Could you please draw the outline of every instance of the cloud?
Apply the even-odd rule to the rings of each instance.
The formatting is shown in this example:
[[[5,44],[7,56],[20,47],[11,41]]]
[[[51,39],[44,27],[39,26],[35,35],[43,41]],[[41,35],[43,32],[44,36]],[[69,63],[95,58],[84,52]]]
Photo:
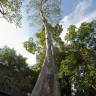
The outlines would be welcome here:
[[[73,24],[79,26],[81,22],[88,21],[89,21],[95,18],[96,16],[96,11],[94,11],[90,13],[87,14],[87,17],[85,14],[92,5],[92,0],[80,0],[79,2],[73,11],[73,12],[66,16],[64,16],[60,22],[60,23],[63,27],[63,31],[61,35],[61,37],[63,40],[66,33],[67,29],[69,26],[69,25]]]
[[[23,42],[29,38],[27,37],[31,37],[29,36],[25,34],[24,35],[24,30],[22,29],[17,29],[15,25],[13,24],[8,23],[5,19],[1,18],[3,19],[0,19],[0,46],[1,48],[5,46],[7,46],[11,48],[14,48],[17,52],[17,53],[22,55],[27,58],[29,58],[27,60],[27,64],[28,62],[31,66],[31,64],[35,64],[36,62],[35,56],[36,58],[36,56],[29,53],[23,48]]]

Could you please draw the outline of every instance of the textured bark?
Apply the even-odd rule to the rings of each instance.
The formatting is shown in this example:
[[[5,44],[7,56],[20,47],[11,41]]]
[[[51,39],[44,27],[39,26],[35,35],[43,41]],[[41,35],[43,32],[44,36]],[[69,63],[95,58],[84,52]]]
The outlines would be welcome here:
[[[48,28],[48,24],[46,20],[43,16],[42,12],[41,12],[43,24],[45,29],[46,46],[46,55],[43,66],[42,67],[41,72],[39,76],[35,86],[32,92],[32,95],[30,96],[60,96],[60,93],[58,80],[56,72],[56,66],[54,62],[54,59],[53,46],[51,38],[51,36],[50,32]]]

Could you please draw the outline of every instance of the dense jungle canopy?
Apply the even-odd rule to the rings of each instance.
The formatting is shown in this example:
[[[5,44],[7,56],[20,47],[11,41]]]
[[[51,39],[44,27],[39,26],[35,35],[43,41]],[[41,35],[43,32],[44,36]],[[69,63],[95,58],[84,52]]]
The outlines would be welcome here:
[[[61,4],[60,0],[28,0],[29,2],[27,6],[26,7],[27,14],[29,18],[29,21],[35,24],[39,25],[40,29],[37,33],[36,31],[35,38],[30,36],[30,38],[24,41],[22,44],[26,51],[32,54],[36,55],[36,64],[29,66],[27,62],[27,58],[17,53],[17,51],[13,48],[6,46],[2,48],[0,48],[0,96],[96,96],[96,20],[87,21],[80,23],[80,26],[78,27],[74,24],[69,25],[65,33],[63,40],[61,39],[61,35],[63,31],[63,27],[62,26],[59,22],[60,22],[61,14],[61,8],[60,4]],[[6,20],[11,23],[15,23],[16,26],[23,27],[21,26],[22,14],[22,10],[21,10],[24,0],[0,0],[0,16]]]

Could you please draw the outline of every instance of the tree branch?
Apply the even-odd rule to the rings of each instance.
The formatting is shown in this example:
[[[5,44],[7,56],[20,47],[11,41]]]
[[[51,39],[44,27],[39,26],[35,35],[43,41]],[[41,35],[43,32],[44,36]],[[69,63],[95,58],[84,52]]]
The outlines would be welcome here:
[[[7,14],[6,13],[0,9],[0,12],[3,16]]]
[[[3,7],[1,3],[0,4],[0,8],[1,6],[0,11],[0,12],[3,16],[6,15],[6,14]]]

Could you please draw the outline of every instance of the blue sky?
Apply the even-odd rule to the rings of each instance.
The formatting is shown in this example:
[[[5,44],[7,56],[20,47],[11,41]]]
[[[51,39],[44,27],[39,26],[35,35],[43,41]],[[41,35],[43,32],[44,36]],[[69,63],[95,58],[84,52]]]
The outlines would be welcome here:
[[[89,7],[89,10],[87,11],[87,13],[91,12],[92,11],[96,10],[96,0],[61,0],[61,8],[62,8],[62,13],[61,14],[62,14],[62,16],[65,16],[69,14],[72,13],[73,10],[75,10],[76,7],[78,3],[79,4],[80,2],[83,2],[83,1],[88,1],[88,2],[91,1],[92,4],[91,4],[91,6]],[[86,13],[86,12],[85,13]]]
[[[23,46],[23,42],[29,38],[30,37],[34,37],[36,32],[38,31],[38,28],[35,26],[31,27],[29,26],[29,22],[26,15],[24,8],[23,10],[23,17],[22,28],[20,29],[16,29],[15,25],[13,24],[8,23],[7,21],[2,18],[0,18],[0,47],[4,47],[6,45],[10,47],[10,48],[14,48],[17,52],[18,53],[19,53],[25,57],[29,58],[28,59],[27,62],[31,65],[35,63],[36,62],[36,58],[35,58],[36,56],[29,53],[25,50]],[[61,38],[64,39],[64,35],[66,34],[67,29],[70,24],[76,24],[74,25],[79,26],[81,22],[85,21],[89,21],[96,18],[96,0],[61,0],[61,15],[62,15],[60,23],[61,24],[63,25],[63,31],[61,35]]]
[[[61,9],[62,7],[61,14],[63,16],[65,16],[72,12],[74,10],[76,3],[77,5],[78,0],[61,0]]]
[[[63,31],[61,35],[61,38],[64,39],[64,37],[67,31],[67,29],[69,26],[69,25],[73,24],[77,26],[78,27],[81,25],[79,24],[85,21],[88,22],[94,19],[96,19],[96,0],[62,0],[62,4],[61,2],[62,6],[62,10],[64,10],[62,16],[62,20],[59,22],[61,23],[63,27]]]

